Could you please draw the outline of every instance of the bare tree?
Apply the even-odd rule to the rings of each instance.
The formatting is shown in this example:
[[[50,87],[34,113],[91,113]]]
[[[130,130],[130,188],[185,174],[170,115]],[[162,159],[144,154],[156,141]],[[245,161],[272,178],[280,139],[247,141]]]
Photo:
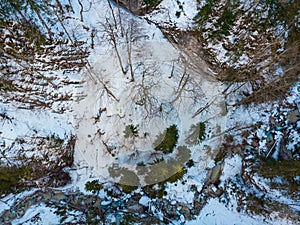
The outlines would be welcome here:
[[[117,14],[115,12],[109,0],[108,0],[108,4],[110,9],[111,18],[107,17],[105,23],[101,23],[102,32],[107,39],[112,45],[115,51],[119,65],[123,74],[126,75],[129,69],[130,71],[130,75],[132,83],[135,79],[134,80],[133,55],[133,45],[137,38],[136,37],[139,32],[137,23],[134,19],[130,19],[125,21],[125,14],[122,14],[119,8]],[[121,49],[123,45],[126,52],[127,58],[127,65],[125,65],[124,55],[122,55]]]
[[[179,82],[176,92],[177,94],[175,98],[172,102],[173,103],[178,100],[178,99],[181,95],[184,90],[185,87],[189,79],[189,74],[187,74],[186,67],[187,67],[185,63],[184,68],[184,70]],[[173,68],[172,69],[173,71]]]
[[[118,37],[117,32],[114,28],[114,27],[113,23],[112,25],[108,18],[106,18],[106,24],[102,24],[104,27],[109,39],[113,45],[114,50],[115,50],[120,67],[123,74],[126,75],[127,71],[126,71],[124,66],[122,60],[119,50],[118,45]]]
[[[132,83],[135,79],[134,78],[134,72],[132,62],[132,51],[133,35],[133,28],[132,23],[130,23],[125,35],[126,37],[126,44],[127,50],[128,62],[130,70],[131,79]]]
[[[136,83],[133,88],[133,94],[134,92],[132,99],[136,104],[141,106],[145,109],[146,114],[145,118],[151,117],[155,115],[159,112],[161,103],[154,94],[154,90],[153,89],[158,87],[159,85],[159,81],[153,78],[153,74],[157,73],[158,72],[154,67],[150,68],[144,65],[143,66],[142,71],[138,81],[134,83]]]
[[[78,0],[78,4],[80,5],[80,19],[82,23],[83,21],[83,6],[80,0]]]

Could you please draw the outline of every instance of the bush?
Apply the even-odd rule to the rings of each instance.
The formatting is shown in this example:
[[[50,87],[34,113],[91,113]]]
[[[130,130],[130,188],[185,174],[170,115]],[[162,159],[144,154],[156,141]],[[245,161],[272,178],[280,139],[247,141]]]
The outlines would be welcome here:
[[[132,124],[128,125],[125,127],[124,136],[125,138],[134,137],[138,137],[138,126],[133,126],[135,125]]]
[[[163,183],[159,183],[161,184],[157,184],[159,185],[155,187],[155,185],[148,185],[143,187],[143,191],[145,192],[148,197],[153,199],[155,198],[159,198],[159,199],[163,197],[163,196],[167,194],[167,192],[165,190],[165,185]]]
[[[175,168],[177,172],[173,175],[168,178],[164,183],[171,182],[169,183],[174,183],[179,180],[183,178],[184,174],[187,172],[186,169],[182,168],[184,167],[180,165],[174,165],[174,170]]]
[[[163,133],[165,134],[161,134],[160,137],[164,136],[163,137],[163,139],[159,138],[157,139],[156,143],[158,143],[158,145],[156,145],[155,150],[160,151],[161,151],[165,154],[171,153],[176,145],[179,137],[178,132],[176,125],[173,125],[166,129],[167,130]]]
[[[209,17],[213,12],[213,8],[215,5],[215,1],[211,0],[208,0],[206,4],[200,9],[198,13],[195,17],[194,20],[197,21],[198,24],[202,26],[203,25],[208,21]]]
[[[160,0],[144,0],[144,2],[147,6],[152,7],[157,5],[162,1]]]
[[[91,181],[88,181],[85,185],[85,190],[87,191],[91,191],[93,194],[97,193],[101,190],[102,186],[99,182],[99,180],[95,180]]]
[[[185,173],[187,172],[182,165],[179,164],[174,161],[170,163],[152,167],[152,171],[145,177],[145,181],[150,184],[144,187],[143,186],[143,191],[151,198],[161,198],[165,195],[167,194],[165,190],[165,184],[169,182],[172,183],[176,182],[181,179],[182,179]],[[154,181],[158,181],[157,184],[152,184],[156,182]]]
[[[15,166],[11,167],[0,167],[0,192],[1,194],[5,194],[9,193],[13,191],[16,191],[22,179],[25,179],[30,177],[32,172],[32,170],[30,167],[26,166],[19,167]]]

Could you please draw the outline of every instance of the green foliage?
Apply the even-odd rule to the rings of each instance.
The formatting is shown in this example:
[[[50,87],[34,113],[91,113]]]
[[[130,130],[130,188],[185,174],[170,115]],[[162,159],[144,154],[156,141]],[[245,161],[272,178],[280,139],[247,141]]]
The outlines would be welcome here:
[[[24,29],[24,34],[27,39],[32,43],[34,43],[38,50],[39,49],[40,49],[42,45],[48,44],[48,40],[45,34],[43,34],[39,27],[37,25],[33,24],[24,24],[24,27],[26,27],[25,31]]]
[[[134,124],[129,124],[131,125],[127,125],[125,128],[124,135],[125,138],[134,137],[138,137],[138,125],[136,126],[132,125]]]
[[[194,166],[194,162],[191,158],[186,164],[187,167],[190,168]]]
[[[158,164],[164,161],[164,160],[163,156],[162,158],[155,158],[152,163],[149,164],[151,165]]]
[[[152,164],[154,165],[149,166],[149,171],[146,175],[145,178],[145,182],[148,184],[154,184],[156,183],[163,184],[167,182],[175,182],[180,179],[182,178],[182,176],[187,172],[184,168],[184,163],[181,162],[181,160],[170,159],[167,161],[163,161],[157,164]]]
[[[32,173],[32,169],[30,167],[26,166],[19,167],[15,166],[11,167],[0,167],[0,192],[1,194],[5,194],[16,191],[19,187],[19,185],[22,179],[26,179],[30,178]]]
[[[165,190],[165,184],[161,183],[160,184],[154,185],[148,185],[143,187],[143,190],[149,198],[155,199],[156,198],[160,199],[168,193]]]
[[[56,205],[55,208],[56,206],[56,211],[55,209],[54,214],[58,215],[59,217],[60,215],[60,223],[63,223],[67,218],[67,207],[64,205]]]
[[[146,183],[149,184],[153,184],[158,183],[165,180],[173,174],[175,173],[172,171],[170,171],[170,165],[169,165],[164,161],[161,162],[157,164],[154,164],[149,167],[150,169],[150,171],[146,174],[145,179]]]
[[[144,2],[148,7],[152,7],[157,5],[163,0],[144,0]]]
[[[109,167],[109,170],[108,168],[111,177],[115,178],[119,178],[120,176],[120,180],[119,183],[122,188],[123,192],[128,193],[130,193],[138,188],[139,184],[140,186],[139,178],[134,172],[129,170],[126,168],[121,168],[117,165],[112,166],[114,167]]]
[[[164,133],[165,134],[161,134],[155,143],[156,143],[156,145],[155,150],[160,151],[161,151],[165,154],[171,153],[176,145],[179,137],[178,132],[176,125],[171,125],[169,128],[168,127]]]
[[[47,1],[41,0],[2,0],[0,4],[0,25],[3,27],[10,27],[12,21],[16,22],[22,29],[23,35],[29,40],[25,40],[33,44],[38,48],[45,44],[49,41],[46,36],[42,31],[41,26],[45,26],[48,31],[48,35],[50,33],[48,29],[47,22],[50,23],[53,19],[53,9],[51,5]]]
[[[197,21],[198,24],[203,25],[207,22],[209,18],[213,11],[213,7],[215,6],[216,1],[214,0],[208,0],[205,5],[201,8],[200,9],[196,16],[195,16],[194,20]]]
[[[34,11],[38,12],[42,11],[45,13],[50,14],[49,6],[47,5],[45,1],[41,0],[2,0],[0,6],[0,21],[4,23],[4,24],[7,22],[12,20],[17,21],[20,16],[21,20],[25,18],[21,17],[24,15],[28,17],[28,21],[29,21],[32,11]]]
[[[138,186],[128,185],[124,184],[120,184],[122,188],[123,192],[128,194],[132,192],[138,188]]]
[[[272,158],[260,158],[257,166],[253,167],[254,172],[259,174],[266,178],[269,178],[270,186],[273,188],[282,190],[293,198],[299,199],[300,195],[300,179],[299,181],[300,173],[300,161],[295,159],[289,160],[276,160]],[[279,179],[281,180],[281,182],[275,181]]]
[[[205,139],[205,135],[206,127],[205,123],[201,122],[199,124],[199,136],[198,137],[200,141],[203,141]]]
[[[171,162],[167,164],[165,163],[158,165],[151,166],[151,170],[147,175],[145,178],[145,182],[152,184],[144,187],[143,186],[143,191],[151,198],[161,198],[165,195],[167,194],[165,190],[165,184],[169,182],[172,183],[176,182],[181,179],[182,179],[185,173],[187,172],[182,165],[175,161]],[[159,182],[154,182],[157,181]]]
[[[183,178],[184,174],[186,174],[187,170],[182,167],[184,166],[178,165],[177,166],[177,172],[173,175],[169,177],[169,178],[165,180],[165,183],[170,182],[170,183],[174,183]]]
[[[85,185],[85,190],[88,191],[92,192],[93,194],[97,193],[102,189],[102,185],[99,182],[99,180],[95,180],[91,181],[88,181]]]
[[[199,12],[194,19],[197,27],[194,33],[207,47],[210,44],[220,44],[227,51],[226,56],[228,57],[223,64],[216,57],[216,51],[211,48],[204,47],[204,49],[210,57],[209,62],[213,61],[218,66],[221,72],[219,78],[230,85],[237,82],[251,83],[253,90],[245,93],[244,97],[237,105],[256,103],[260,103],[275,100],[282,99],[291,86],[300,79],[294,74],[299,74],[299,67],[296,66],[299,60],[300,47],[299,42],[300,38],[299,1],[291,1],[267,0],[253,2],[247,8],[239,1],[225,1],[207,0],[203,7],[199,7]],[[247,65],[237,65],[243,55],[248,57]],[[283,76],[279,77],[274,76],[275,72],[278,68],[283,68]],[[243,35],[244,31],[257,37],[255,41],[252,35]],[[232,34],[233,38],[228,39],[226,36]]]
[[[218,22],[220,26],[220,34],[222,34],[226,36],[230,34],[231,27],[232,27],[236,17],[231,8],[226,8],[222,15],[218,20]]]

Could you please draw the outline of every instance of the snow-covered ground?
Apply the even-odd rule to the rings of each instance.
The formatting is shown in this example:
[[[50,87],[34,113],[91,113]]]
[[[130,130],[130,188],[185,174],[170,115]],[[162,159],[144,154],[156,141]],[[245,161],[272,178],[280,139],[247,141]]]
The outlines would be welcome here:
[[[171,125],[174,124],[178,127],[180,135],[178,146],[186,145],[185,140],[192,125],[201,122],[205,122],[210,133],[206,136],[213,139],[192,147],[192,158],[198,163],[199,169],[205,171],[206,166],[211,166],[211,158],[198,150],[209,144],[212,150],[212,156],[218,145],[217,135],[225,129],[226,121],[223,112],[222,97],[220,93],[222,87],[219,83],[210,81],[191,69],[182,53],[170,44],[153,24],[149,24],[144,20],[135,17],[121,9],[120,11],[122,19],[115,24],[111,11],[105,0],[99,4],[93,4],[89,11],[83,14],[83,22],[90,27],[98,27],[99,31],[95,37],[95,46],[89,58],[90,67],[82,71],[82,77],[86,81],[81,92],[87,97],[74,105],[74,114],[77,140],[75,150],[75,165],[80,168],[88,164],[85,177],[94,176],[109,179],[110,175],[108,169],[116,164],[134,171],[137,163],[142,162],[147,164],[154,153],[154,143],[158,135]],[[139,137],[133,138],[124,138],[125,127],[131,124],[139,127]],[[117,25],[118,29],[113,31],[116,37],[120,37],[115,48],[111,38],[111,32],[108,23],[113,27]],[[131,35],[130,43],[122,35],[122,29]],[[122,66],[128,71],[124,76],[117,54],[121,55]],[[134,72],[134,82],[131,82],[130,68],[130,59]],[[119,11],[114,7],[115,18],[118,18]],[[75,11],[80,10],[75,2],[73,7]],[[106,12],[104,16],[98,12],[102,10]],[[130,24],[134,24],[134,30],[130,29]],[[77,25],[72,22],[71,30]],[[129,57],[129,43],[132,49]],[[106,26],[102,23],[106,19]]]
[[[207,225],[215,224],[220,225],[233,225],[231,224],[240,225],[245,225],[243,224],[252,225],[265,225],[269,224],[280,225],[290,225],[294,224],[293,222],[283,219],[266,220],[265,218],[257,216],[249,216],[248,214],[244,214],[235,210],[237,209],[230,209],[223,204],[218,199],[212,198],[201,211],[200,215],[198,216],[196,220],[187,222],[186,225],[196,225],[200,224]]]
[[[170,0],[163,0],[157,7],[155,11],[146,15],[146,19],[147,18],[163,26],[171,27],[174,28],[182,30],[191,28],[193,25],[193,19],[196,15],[198,11],[198,7],[199,1],[193,0],[176,0],[178,1]],[[204,2],[206,1],[201,1]]]
[[[78,41],[86,41],[91,47],[86,66],[79,72],[69,75],[77,81],[83,81],[83,84],[69,87],[66,91],[81,98],[73,98],[67,105],[68,110],[61,114],[55,113],[48,109],[42,110],[27,110],[1,103],[0,111],[14,120],[4,120],[1,126],[0,143],[8,147],[14,139],[37,135],[46,136],[51,135],[63,139],[71,135],[76,135],[74,163],[71,173],[72,183],[63,189],[63,191],[76,190],[86,193],[84,189],[86,182],[97,179],[101,183],[111,184],[120,182],[120,177],[113,177],[110,171],[115,166],[137,174],[140,186],[154,184],[145,181],[145,174],[138,174],[138,163],[148,166],[161,156],[170,161],[179,156],[181,146],[189,149],[189,157],[194,163],[184,176],[184,182],[166,183],[166,195],[162,198],[174,204],[185,204],[192,208],[195,196],[192,187],[200,191],[207,180],[208,170],[215,166],[214,158],[222,140],[222,135],[227,129],[237,125],[235,121],[243,121],[242,125],[252,124],[255,120],[265,122],[255,110],[246,114],[242,107],[237,110],[230,108],[227,116],[222,92],[225,87],[220,83],[206,77],[193,69],[184,53],[169,43],[157,27],[143,19],[134,16],[128,12],[113,5],[113,13],[107,1],[93,1],[85,0],[81,2],[84,10],[81,15],[81,5],[76,1],[60,1],[65,5],[71,3],[73,10],[64,21],[68,33],[76,36]],[[195,220],[186,222],[186,224],[293,224],[286,220],[274,220],[242,213],[215,198],[210,198]],[[180,29],[188,29],[197,11],[197,1],[178,1],[164,0],[153,13],[146,16],[150,20],[170,27],[175,26]],[[59,218],[44,202],[29,207],[23,217],[13,220],[12,224],[60,224]],[[172,125],[176,125],[179,132],[178,146],[173,153],[164,156],[153,149],[157,146],[157,137]],[[220,186],[225,185],[227,180],[239,174],[242,168],[242,159],[237,155],[224,161]],[[201,122],[206,124],[205,139],[200,142],[188,141],[193,127]],[[138,135],[127,137],[125,131],[129,124],[138,127]],[[139,204],[151,208],[155,201],[143,195],[140,200]],[[4,203],[0,205],[1,212],[13,204],[8,199],[1,199]],[[172,171],[156,182],[167,179],[179,171]],[[111,200],[103,191],[99,195],[102,199]],[[131,180],[122,179],[121,184],[132,185]],[[65,222],[70,221],[81,213],[75,212]],[[174,225],[186,221],[181,214],[180,221],[174,221]],[[297,101],[299,94],[295,94],[289,101]],[[31,219],[38,215],[42,219],[35,222]],[[181,164],[182,169],[188,160],[184,160]],[[295,134],[295,143],[300,138]],[[163,217],[163,212],[159,211],[159,216]],[[15,158],[17,153],[11,152]],[[137,193],[144,194],[139,189]]]

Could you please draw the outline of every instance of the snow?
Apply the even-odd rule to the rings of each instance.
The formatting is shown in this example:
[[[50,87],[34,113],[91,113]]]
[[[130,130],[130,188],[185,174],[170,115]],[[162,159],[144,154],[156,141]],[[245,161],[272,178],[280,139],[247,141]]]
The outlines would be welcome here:
[[[180,0],[176,1],[172,0],[164,0],[159,4],[153,12],[145,16],[147,18],[155,22],[165,26],[171,27],[175,27],[182,30],[188,29],[192,27],[193,23],[193,18],[196,16],[197,12],[197,8],[198,2],[195,0]]]
[[[170,200],[175,200],[178,202],[182,202],[186,204],[193,204],[194,198],[194,191],[193,193],[190,189],[190,186],[188,185],[183,184],[180,180],[179,182],[166,184],[168,185],[167,186],[165,190],[169,193],[167,197],[166,198]]]
[[[139,199],[139,204],[140,204],[147,207],[151,201],[151,199],[146,196],[142,196],[140,200]]]
[[[235,126],[239,128],[259,122],[263,123],[255,133],[259,139],[259,151],[266,149],[267,143],[268,119],[275,107],[271,105],[263,105],[249,108],[225,106],[222,92],[224,87],[221,83],[207,78],[184,63],[187,57],[175,47],[171,45],[156,26],[136,17],[124,10],[120,9],[124,24],[124,29],[128,29],[129,22],[135,25],[133,48],[131,59],[135,74],[135,81],[131,82],[127,44],[125,38],[117,32],[117,48],[124,66],[128,70],[126,74],[122,73],[115,49],[109,39],[103,23],[112,22],[112,15],[106,1],[93,1],[83,0],[84,10],[82,21],[80,21],[80,7],[77,1],[61,1],[65,4],[71,3],[75,13],[68,13],[69,18],[64,20],[68,33],[79,41],[86,41],[91,46],[91,29],[97,29],[94,46],[88,59],[89,64],[79,72],[71,73],[66,77],[59,72],[52,84],[58,85],[65,80],[85,82],[80,86],[65,85],[59,90],[58,96],[70,94],[74,97],[66,103],[54,102],[51,109],[19,109],[18,105],[1,103],[0,113],[4,113],[13,120],[4,120],[1,125],[0,143],[9,147],[18,138],[52,135],[64,139],[73,134],[77,137],[74,156],[74,167],[71,173],[73,183],[60,190],[77,189],[85,194],[85,182],[97,179],[109,186],[119,180],[112,177],[108,169],[116,165],[136,173],[136,162],[152,163],[152,154],[156,153],[153,146],[158,135],[174,123],[179,130],[180,136],[177,146],[186,146],[186,139],[192,126],[200,122],[205,122],[207,126],[207,135],[203,142],[189,146],[191,159],[195,162],[195,166],[189,168],[182,181],[166,184],[167,195],[163,198],[175,205],[180,202],[189,205],[193,204],[195,195],[191,188],[194,184],[200,193],[205,182],[208,170],[215,166],[213,158],[220,145],[223,132]],[[191,224],[270,224],[262,217],[249,215],[236,211],[235,207],[229,207],[211,197],[195,221],[186,222],[182,214],[180,218],[182,223]],[[192,18],[196,15],[198,1],[181,1],[163,0],[154,12],[144,17],[160,24],[181,29],[189,29],[193,22]],[[13,221],[12,224],[33,224],[28,221],[38,214],[41,220],[35,224],[59,224],[59,220],[52,210],[41,203],[30,207],[24,216]],[[221,185],[241,173],[242,159],[238,154],[225,159],[221,177]],[[164,216],[163,212],[152,203],[152,199],[142,195],[138,203],[147,207],[162,220]],[[222,45],[218,44],[207,46],[214,49],[217,59],[221,62],[227,61],[229,57]],[[139,133],[138,137],[124,138],[124,130],[128,124],[138,125]],[[299,83],[293,89],[288,101],[299,105]],[[188,83],[180,95],[176,98],[184,71],[189,75]],[[290,150],[300,140],[299,133],[293,130]],[[101,205],[110,204],[105,192],[101,190],[98,196],[104,199]],[[11,204],[3,198],[0,204],[1,211],[9,208]],[[264,180],[254,176],[256,183],[269,190]],[[249,60],[247,54],[242,54],[239,63],[245,65]],[[272,221],[272,224],[292,224],[287,221],[281,219]],[[12,151],[6,156],[10,158],[18,156],[18,151]],[[149,108],[145,107],[145,97],[150,97]],[[176,158],[176,150],[171,154],[166,159]],[[40,152],[26,152],[28,158]],[[146,185],[144,177],[140,176],[141,186]],[[61,108],[67,108],[64,113],[56,113]],[[229,36],[230,40],[234,43],[235,36]],[[282,198],[282,202],[290,202],[289,199]],[[44,93],[51,93],[51,89],[46,89]],[[146,89],[148,95],[141,96]],[[170,74],[173,66],[174,68],[172,78]],[[113,6],[116,14],[118,8]],[[275,138],[279,138],[280,131]]]
[[[44,138],[52,136],[62,139],[68,139],[74,132],[72,123],[73,119],[70,111],[62,114],[56,113],[46,108],[26,110],[26,109],[18,108],[18,103],[10,104],[0,103],[0,113],[5,115],[11,119],[3,119],[0,125],[1,129],[0,135],[1,149],[4,155],[2,155],[0,160],[5,163],[18,158],[18,156],[22,155],[22,149],[33,149],[33,147],[22,143],[22,140],[26,140],[31,137],[42,137]],[[37,148],[35,152],[30,152],[31,156],[41,154]],[[64,103],[64,107],[67,108],[69,103]],[[68,87],[70,91],[72,87]],[[53,109],[55,109],[55,104]]]
[[[29,196],[35,192],[35,189],[33,189],[29,191],[25,191],[18,194],[9,194],[4,197],[0,199],[0,213],[1,213],[5,210],[9,209],[16,203],[22,199],[28,196]]]
[[[11,224],[14,225],[29,225],[38,224],[36,225],[42,224],[53,225],[60,224],[60,220],[58,216],[52,212],[55,210],[48,207],[43,203],[40,204],[31,206],[26,212],[24,216],[20,218],[13,220]],[[38,217],[37,221],[33,221],[36,216]]]
[[[220,181],[223,182],[240,174],[242,169],[242,158],[238,155],[234,155],[234,156],[230,158],[226,158],[224,162],[224,166],[222,172],[222,176],[220,177]]]
[[[225,129],[226,123],[225,117],[221,116],[223,110],[221,91],[222,86],[218,83],[208,80],[186,66],[182,54],[167,41],[155,26],[122,11],[123,20],[136,24],[135,28],[139,34],[153,34],[144,39],[137,39],[132,46],[133,50],[131,58],[135,72],[135,82],[130,82],[130,71],[123,75],[113,47],[108,50],[109,43],[104,40],[97,45],[89,57],[91,68],[83,71],[82,76],[87,80],[80,91],[87,97],[73,105],[77,140],[75,148],[75,165],[79,168],[87,164],[88,169],[80,175],[81,179],[91,176],[98,177],[105,180],[111,180],[108,169],[116,164],[134,171],[137,161],[147,163],[153,152],[153,144],[159,134],[172,124],[176,124],[181,134],[178,146],[185,145],[185,139],[183,135],[187,134],[192,124],[196,124],[200,121],[206,121],[213,135],[217,135]],[[185,69],[194,85],[187,86],[187,90],[182,92],[181,96],[174,100],[182,74]],[[148,134],[146,139],[141,135],[135,139],[123,137],[125,128],[129,124],[138,125],[139,134]],[[128,67],[128,53],[126,43],[121,38],[117,46],[124,67]],[[100,17],[95,16],[95,18],[84,18],[85,22],[94,27],[102,21]],[[210,157],[204,157],[205,153],[199,154],[195,147],[191,150],[194,156],[210,161]],[[191,117],[198,109],[211,102],[211,106],[198,115]],[[218,138],[206,141],[214,151],[218,143]],[[142,106],[136,104],[147,97],[151,97]],[[98,7],[105,8],[110,11],[104,3],[99,6],[95,5],[93,10],[97,11]],[[141,85],[150,88],[145,96],[142,95],[145,90]],[[174,65],[174,71],[173,78],[168,77]],[[192,92],[187,91],[196,87],[200,89]],[[161,106],[163,111],[162,115],[158,114]],[[205,162],[199,169],[205,170]],[[113,95],[108,93],[105,88],[109,89]],[[187,195],[189,203],[192,198]],[[94,120],[99,116],[99,121]],[[110,18],[110,14],[105,15]],[[123,25],[125,30],[127,25]]]
[[[238,212],[234,209],[230,209],[226,207],[223,203],[220,203],[218,199],[214,198],[208,201],[208,202],[201,211],[199,216],[195,220],[186,222],[186,225],[200,225],[198,224],[209,225],[213,224],[222,225],[233,225],[231,224],[240,225],[265,225],[269,224],[278,225],[293,225],[290,221],[282,219],[278,219],[270,221],[259,216],[255,216],[251,217],[249,215]]]

